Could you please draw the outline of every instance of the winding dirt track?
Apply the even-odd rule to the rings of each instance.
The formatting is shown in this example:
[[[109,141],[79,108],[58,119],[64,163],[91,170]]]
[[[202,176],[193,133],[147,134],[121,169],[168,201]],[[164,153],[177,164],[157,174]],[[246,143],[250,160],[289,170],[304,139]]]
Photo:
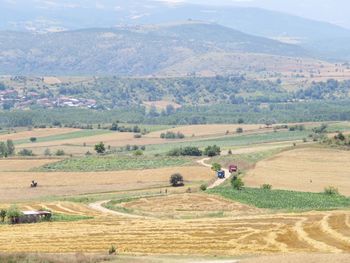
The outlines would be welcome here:
[[[218,178],[217,179],[216,181],[209,186],[208,185],[208,189],[212,189],[224,183],[230,176],[229,176],[230,174],[228,169],[221,169],[225,171],[226,177],[222,179]],[[205,158],[198,161],[196,162],[198,163],[205,167],[211,168],[213,166],[210,164],[205,163],[211,159],[212,158]]]

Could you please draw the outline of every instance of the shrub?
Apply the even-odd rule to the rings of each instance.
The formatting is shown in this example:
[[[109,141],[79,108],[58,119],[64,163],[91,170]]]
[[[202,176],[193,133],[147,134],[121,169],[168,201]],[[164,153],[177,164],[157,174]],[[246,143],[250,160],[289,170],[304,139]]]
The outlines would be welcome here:
[[[167,155],[170,156],[202,156],[202,152],[198,147],[194,147],[188,146],[189,147],[181,148],[176,148],[169,151]]]
[[[232,184],[233,189],[238,190],[242,190],[244,186],[244,184],[243,180],[239,177],[233,177],[231,181],[231,186]]]
[[[100,144],[96,144],[94,148],[95,150],[98,154],[101,154],[105,153],[106,149],[104,143],[102,142],[98,143]]]
[[[240,127],[236,129],[236,133],[243,133],[244,132],[243,128]]]
[[[174,187],[183,186],[184,184],[184,180],[182,175],[178,173],[174,173],[176,174],[171,175],[170,180],[170,184]]]
[[[219,147],[215,145],[213,146],[209,146],[205,148],[204,153],[206,155],[209,157],[213,157],[219,155],[220,155],[221,151],[220,147]]]
[[[219,163],[214,163],[213,162],[212,167],[211,169],[216,172],[220,171],[222,167]]]
[[[34,156],[33,152],[31,151],[33,150],[23,149],[17,153],[21,156]]]
[[[143,151],[141,150],[137,150],[134,152],[134,156],[142,156],[143,155]]]
[[[207,189],[207,185],[206,184],[202,184],[200,187],[201,192],[202,191],[206,191]]]
[[[62,150],[57,150],[55,154],[57,156],[64,156],[65,154],[66,153]]]
[[[51,152],[49,148],[47,148],[46,150],[45,148],[44,155],[47,156],[51,156]]]
[[[36,142],[37,140],[37,138],[35,137],[31,137],[30,140],[32,143]]]
[[[117,251],[116,247],[114,245],[110,245],[112,246],[110,247],[108,252],[110,256],[111,255],[116,255]]]
[[[142,134],[136,134],[135,133],[134,138],[142,138]]]
[[[272,190],[272,185],[268,184],[263,184],[261,187],[261,189],[266,190]]]
[[[328,186],[330,187],[326,187],[324,190],[324,193],[327,195],[339,195],[339,192],[337,188],[332,186]]]
[[[4,222],[5,220],[6,214],[7,216],[7,211],[3,209],[0,211],[0,214],[1,222]]]
[[[163,139],[181,139],[185,138],[184,134],[183,134],[180,132],[175,133],[175,132],[168,131],[165,133],[163,133],[159,136]]]
[[[232,155],[233,154],[231,149],[229,149],[228,154],[228,155]]]
[[[9,220],[11,224],[15,224],[18,223],[18,220],[21,215],[22,217],[22,212],[19,210],[17,206],[14,205],[10,207],[7,212],[7,217]]]

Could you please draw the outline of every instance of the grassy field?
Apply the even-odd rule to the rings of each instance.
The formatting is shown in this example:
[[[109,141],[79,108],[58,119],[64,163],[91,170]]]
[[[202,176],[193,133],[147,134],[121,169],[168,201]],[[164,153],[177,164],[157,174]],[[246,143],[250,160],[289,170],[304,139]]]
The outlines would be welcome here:
[[[152,169],[166,167],[177,167],[185,165],[189,165],[194,162],[191,158],[177,157],[147,157],[143,156],[137,157],[129,156],[105,157],[101,157],[95,156],[93,157],[88,157],[68,159],[59,162],[47,164],[36,170],[41,171],[54,171],[77,172],[81,172],[86,171],[90,172],[97,171],[110,171],[131,170],[135,170]]]
[[[207,146],[216,144],[224,149],[229,149],[233,147],[243,146],[256,144],[276,142],[290,141],[301,140],[309,135],[309,131],[297,131],[293,132],[285,131],[278,132],[272,132],[253,134],[246,134],[231,136],[233,135],[223,136],[213,139],[213,138],[194,141],[172,143],[155,145],[148,145],[146,153],[155,154],[164,153],[174,148],[182,147],[187,146],[194,146],[198,147],[203,148]]]
[[[255,168],[248,171],[244,179],[247,186],[254,187],[259,187],[263,184],[267,183],[272,185],[276,189],[290,190],[310,192],[322,192],[325,187],[332,186],[337,187],[342,195],[350,196],[350,179],[349,181],[350,168],[347,164],[350,158],[350,152],[341,150],[324,148],[315,146],[286,151],[280,153],[273,157],[261,161],[256,164]]]
[[[330,196],[323,193],[313,193],[277,190],[266,190],[255,188],[245,188],[241,191],[234,190],[230,187],[224,187],[211,190],[207,193],[216,194],[235,201],[254,206],[259,208],[272,209],[291,211],[321,210],[345,208],[350,208],[350,198],[338,195]]]
[[[99,130],[96,129],[92,130],[84,130],[74,131],[69,133],[53,135],[42,137],[37,137],[37,139],[36,143],[52,142],[64,140],[68,140],[72,139],[88,137],[111,133],[111,131],[107,130]],[[13,141],[16,145],[27,144],[30,142],[29,137],[28,139],[23,139]],[[35,143],[32,144],[35,145]]]

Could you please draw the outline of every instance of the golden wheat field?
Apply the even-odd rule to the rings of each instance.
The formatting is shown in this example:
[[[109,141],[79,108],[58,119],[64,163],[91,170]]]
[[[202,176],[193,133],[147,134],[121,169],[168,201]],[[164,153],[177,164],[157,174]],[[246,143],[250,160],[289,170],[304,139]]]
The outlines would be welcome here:
[[[213,178],[213,174],[209,168],[194,166],[176,167],[155,169],[128,171],[102,172],[16,172],[0,172],[0,200],[4,201],[23,200],[51,196],[74,195],[93,193],[109,192],[126,190],[141,189],[156,187],[165,187],[169,185],[169,177],[175,171],[181,173],[184,177],[188,185],[195,182],[199,183],[209,181]],[[39,187],[33,190],[29,187],[32,180],[38,181]]]
[[[210,255],[233,256],[247,254],[292,253],[311,252],[333,253],[350,252],[350,211],[314,212],[299,214],[270,214],[252,215],[223,218],[215,218],[184,220],[135,219],[126,217],[114,216],[107,216],[91,210],[85,205],[65,203],[49,203],[47,204],[28,205],[27,209],[43,207],[47,207],[57,212],[63,212],[68,214],[89,215],[94,217],[93,219],[74,222],[47,223],[11,226],[7,225],[0,226],[0,245],[3,252],[47,252],[51,253],[84,252],[104,252],[113,244],[117,246],[120,253],[127,254],[164,254],[187,255]]]
[[[258,162],[255,168],[249,171],[244,178],[246,185],[254,187],[258,187],[265,183],[272,184],[275,189],[294,190],[312,192],[322,192],[326,186],[334,186],[338,188],[341,194],[350,196],[350,166],[348,165],[350,158],[350,152],[335,149],[317,148],[303,148],[281,153],[269,159]]]

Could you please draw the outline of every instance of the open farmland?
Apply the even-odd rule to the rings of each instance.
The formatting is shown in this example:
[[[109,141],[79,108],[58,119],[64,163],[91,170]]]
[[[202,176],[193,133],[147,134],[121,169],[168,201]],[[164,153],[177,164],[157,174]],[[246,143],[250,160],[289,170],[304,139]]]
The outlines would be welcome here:
[[[77,195],[81,194],[111,192],[129,190],[143,189],[155,187],[168,187],[170,175],[175,172],[179,172],[184,176],[187,185],[196,184],[200,184],[212,180],[213,174],[209,168],[194,166],[188,166],[184,167],[177,167],[154,169],[132,171],[98,172],[0,172],[0,201],[26,200],[49,197],[47,196],[58,196]],[[39,188],[33,189],[29,187],[32,180],[36,180],[39,184]]]
[[[341,194],[350,196],[350,182],[349,178],[350,172],[350,166],[348,164],[350,157],[350,152],[334,149],[316,148],[304,148],[283,152],[269,159],[258,162],[255,168],[249,171],[244,178],[246,185],[253,187],[259,187],[263,184],[267,183],[272,185],[276,189],[295,190],[309,192],[322,192],[326,186],[334,186],[338,188]]]
[[[203,194],[180,194],[178,195],[173,195],[157,197],[145,197],[132,201],[122,202],[124,201],[118,202],[118,199],[115,204],[111,203],[116,209],[124,209],[133,213],[151,217],[168,218],[181,218],[185,219],[192,218],[218,217],[229,216],[239,216],[251,214],[259,214],[261,210],[215,196],[211,196]]]
[[[19,159],[15,158],[17,159],[11,159],[3,160],[5,159],[0,159],[0,173],[4,172],[27,171],[31,169],[35,168],[52,163],[59,161],[59,159],[34,159],[30,158],[26,159]]]
[[[79,131],[79,129],[67,128],[46,128],[44,129],[23,130],[15,131],[17,130],[12,130],[7,133],[4,134],[0,134],[0,141],[4,141],[9,139],[15,141],[20,140],[27,140],[29,143],[29,139],[32,137],[40,138],[41,137],[56,136],[61,135],[68,134]]]
[[[56,253],[63,253],[79,251],[84,252],[105,252],[113,244],[117,245],[119,253],[128,254],[140,253],[145,254],[205,255],[235,256],[245,254],[258,254],[309,252],[335,253],[344,252],[349,252],[350,216],[349,211],[337,211],[335,212],[313,212],[301,214],[283,214],[244,216],[232,218],[215,219],[177,220],[137,219],[116,216],[94,215],[94,219],[75,222],[48,223],[14,226],[1,225],[0,244],[3,252],[21,252],[36,251]],[[8,242],[9,238],[13,242]]]

